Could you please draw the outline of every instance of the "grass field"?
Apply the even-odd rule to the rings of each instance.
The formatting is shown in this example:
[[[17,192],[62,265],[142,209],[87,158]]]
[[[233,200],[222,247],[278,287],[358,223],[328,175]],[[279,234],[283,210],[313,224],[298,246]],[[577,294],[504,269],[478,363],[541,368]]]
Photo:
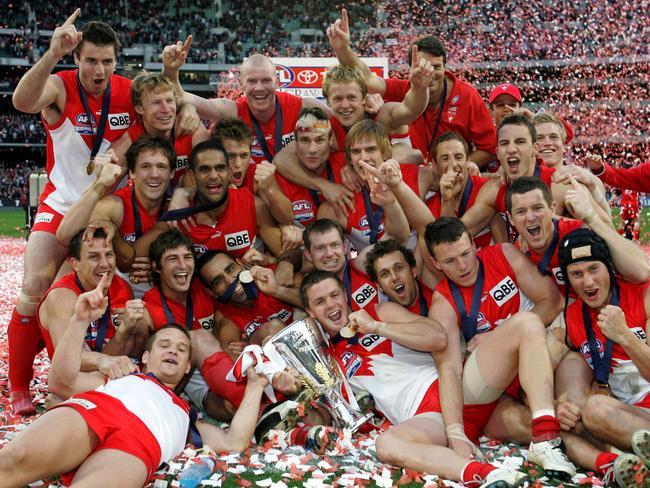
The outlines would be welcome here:
[[[22,208],[15,209],[13,208],[0,208],[0,236],[22,237],[26,235],[25,228],[25,214]],[[645,207],[642,212],[642,216],[640,237],[641,243],[650,244],[650,207]],[[617,228],[619,224],[618,216],[619,208],[613,209],[614,218],[614,222]]]

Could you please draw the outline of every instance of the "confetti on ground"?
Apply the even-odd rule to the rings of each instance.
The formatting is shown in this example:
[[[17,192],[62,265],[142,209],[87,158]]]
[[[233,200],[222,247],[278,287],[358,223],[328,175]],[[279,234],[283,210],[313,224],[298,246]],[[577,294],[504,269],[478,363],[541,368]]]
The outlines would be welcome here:
[[[218,471],[210,479],[203,482],[202,486],[287,488],[296,486],[319,487],[323,486],[356,487],[364,486],[388,488],[393,486],[426,487],[448,487],[461,488],[461,484],[448,481],[441,482],[436,476],[422,474],[390,467],[377,461],[373,444],[378,431],[367,434],[353,436],[345,447],[340,443],[335,448],[320,455],[295,446],[287,446],[282,442],[283,436],[277,436],[277,445],[268,445],[263,448],[252,448],[241,454],[231,454],[221,457],[217,463]],[[7,375],[7,354],[6,329],[20,285],[22,274],[22,258],[25,242],[19,239],[0,238],[0,359],[0,384],[6,385]],[[495,464],[515,467],[525,465],[526,450],[511,444],[507,445],[485,439],[482,446],[486,459]],[[9,393],[6,388],[0,386],[0,448],[8,442],[33,419],[16,418],[11,415],[9,407]],[[148,486],[158,488],[178,487],[178,476],[187,463],[195,457],[195,451],[188,447],[173,462],[156,473],[155,480]],[[39,411],[43,411],[43,405],[47,390],[47,372],[50,364],[45,354],[40,354],[35,365],[35,377],[32,388]],[[600,486],[600,481],[581,472],[574,478],[573,483],[564,483],[564,487],[579,486]],[[532,486],[558,486],[559,482],[545,480]],[[42,484],[32,486],[58,486],[55,480],[44,480]]]

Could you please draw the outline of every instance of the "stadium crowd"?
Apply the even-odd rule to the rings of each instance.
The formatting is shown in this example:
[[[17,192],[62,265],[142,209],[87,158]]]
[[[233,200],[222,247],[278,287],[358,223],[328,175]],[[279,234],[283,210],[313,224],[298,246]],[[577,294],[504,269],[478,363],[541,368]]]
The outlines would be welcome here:
[[[580,64],[591,80],[617,78],[608,94],[580,82],[553,93],[530,71],[498,67],[479,90],[445,67],[456,61],[466,80],[478,75],[461,63],[644,53],[647,47],[628,43],[623,35],[644,32],[630,4],[562,3],[574,47],[548,34],[559,18],[549,6],[435,2],[428,5],[360,3],[351,12],[306,5],[298,24],[326,30],[322,41],[295,55],[332,52],[340,63],[325,72],[322,101],[279,92],[276,68],[267,55],[290,51],[288,10],[279,3],[220,18],[241,35],[241,49],[251,49],[236,71],[221,74],[220,98],[203,98],[180,84],[182,65],[204,57],[202,34],[215,41],[208,22],[220,17],[208,0],[187,8],[161,1],[126,5],[116,13],[99,1],[87,11],[113,23],[83,21],[72,2],[61,2],[72,13],[63,24],[59,6],[32,4],[25,12],[41,28],[56,27],[39,60],[19,81],[11,98],[16,111],[41,115],[48,133],[47,178],[25,251],[22,288],[8,326],[11,402],[14,415],[35,415],[30,389],[35,355],[45,347],[50,358],[48,411],[0,450],[0,486],[21,486],[56,473],[63,481],[95,486],[117,471],[124,486],[142,487],[189,443],[219,452],[245,450],[253,439],[261,447],[280,431],[285,442],[323,452],[351,431],[376,429],[375,448],[378,460],[478,488],[516,488],[533,473],[484,461],[477,451],[481,435],[526,446],[527,461],[545,476],[577,483],[578,467],[622,488],[645,488],[650,477],[650,353],[646,330],[650,315],[650,260],[634,242],[639,192],[650,188],[650,165],[622,169],[610,163],[616,153],[627,167],[647,156],[644,139],[648,120],[647,86],[610,64]],[[115,73],[124,36],[159,45],[163,73],[140,72],[132,81]],[[7,140],[39,136],[35,116],[4,116]],[[380,78],[359,57],[386,53],[385,43],[402,76]],[[331,358],[315,365],[312,378],[292,367],[280,340],[300,358],[311,360],[320,345]],[[625,227],[621,234],[614,229],[605,183],[619,189]],[[576,66],[544,66],[539,71],[554,72],[549,84],[575,81]],[[466,35],[452,45],[426,31],[435,24]],[[79,68],[53,72],[58,61],[74,53]],[[195,419],[194,410],[231,425],[225,430]],[[6,184],[25,183],[27,167],[7,173]],[[529,43],[516,42],[530,19],[535,19]],[[597,152],[568,152],[570,145],[599,147]],[[133,15],[149,15],[151,24],[134,26]],[[602,17],[622,20],[579,29]],[[507,22],[517,26],[505,36],[496,29]],[[603,159],[604,142],[619,144]]]

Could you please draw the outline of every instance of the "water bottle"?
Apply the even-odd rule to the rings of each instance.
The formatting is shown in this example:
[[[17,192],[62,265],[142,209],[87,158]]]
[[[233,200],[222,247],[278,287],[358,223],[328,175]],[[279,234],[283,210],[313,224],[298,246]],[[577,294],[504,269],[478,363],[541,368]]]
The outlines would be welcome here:
[[[196,488],[202,481],[207,479],[212,475],[215,465],[215,460],[210,457],[200,457],[192,464],[188,466],[182,471],[179,479],[181,488]]]

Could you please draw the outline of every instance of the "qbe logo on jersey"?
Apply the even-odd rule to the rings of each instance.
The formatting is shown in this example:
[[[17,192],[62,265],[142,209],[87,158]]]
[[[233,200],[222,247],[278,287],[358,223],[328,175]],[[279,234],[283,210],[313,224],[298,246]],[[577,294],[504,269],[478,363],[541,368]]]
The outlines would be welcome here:
[[[110,129],[113,130],[128,129],[130,122],[130,118],[129,113],[125,112],[123,113],[109,114],[108,119]]]
[[[226,248],[228,251],[237,250],[249,247],[251,242],[247,229],[242,231],[225,235]]]
[[[352,293],[352,297],[355,303],[361,308],[365,307],[377,294],[377,290],[373,286],[367,283],[360,287]]]
[[[516,295],[518,291],[518,289],[516,285],[510,276],[506,276],[506,277],[490,290],[489,293],[498,306],[500,307]]]

